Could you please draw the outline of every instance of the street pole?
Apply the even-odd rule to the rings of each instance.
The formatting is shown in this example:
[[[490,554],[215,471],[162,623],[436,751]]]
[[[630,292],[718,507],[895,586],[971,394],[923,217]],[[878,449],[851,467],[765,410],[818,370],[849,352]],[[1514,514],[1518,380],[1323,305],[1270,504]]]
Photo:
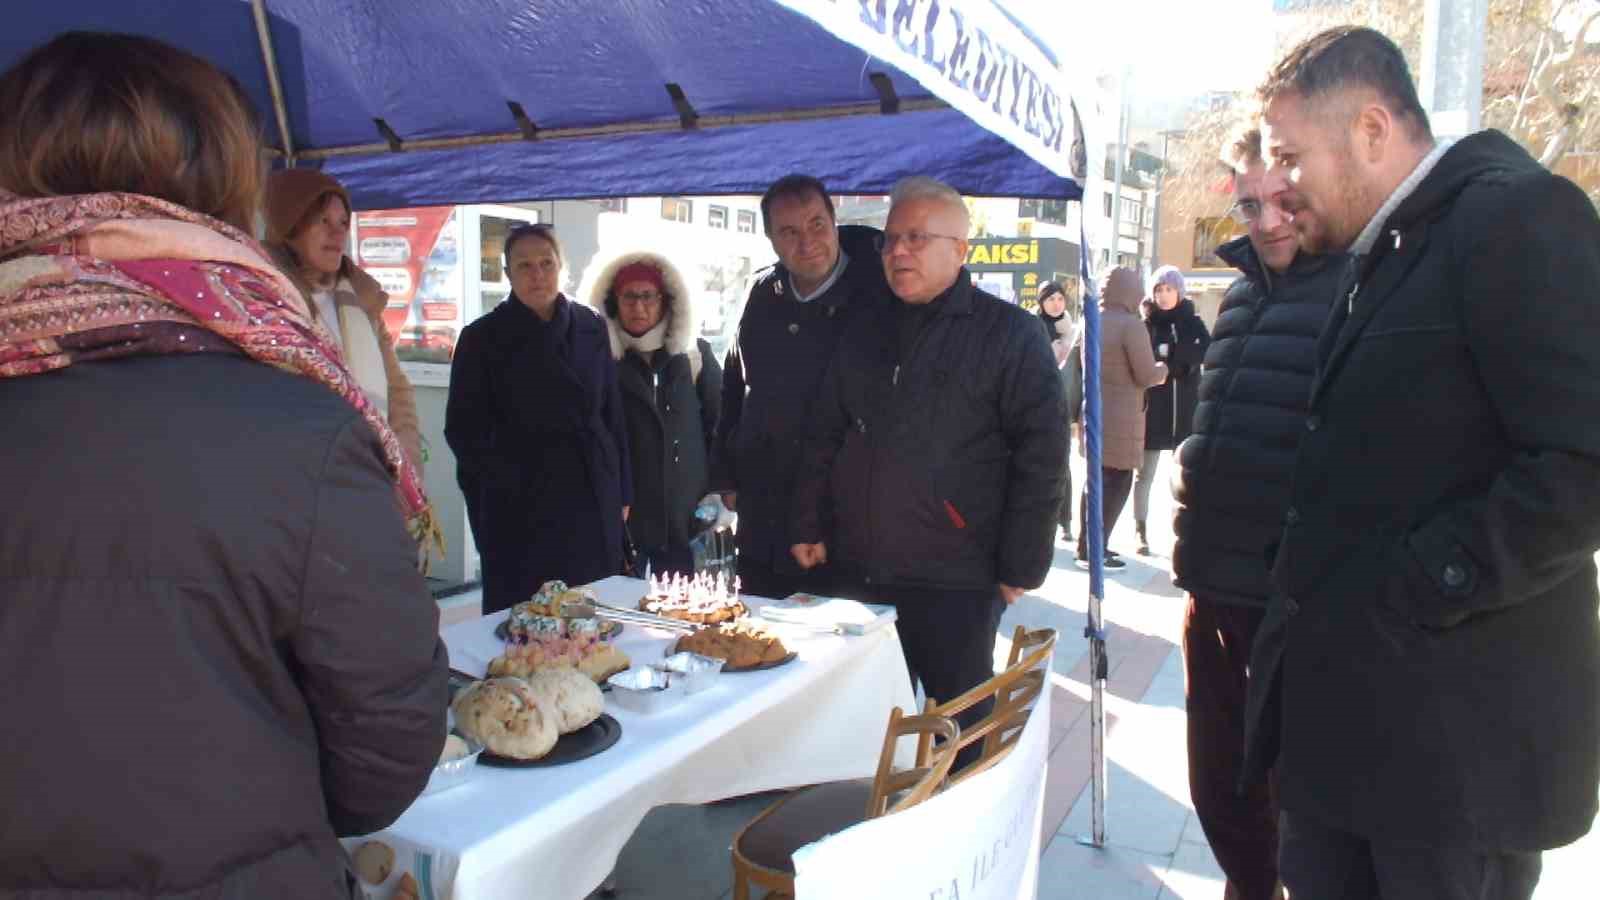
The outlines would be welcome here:
[[[1115,267],[1121,265],[1121,238],[1120,227],[1122,219],[1123,198],[1122,193],[1127,153],[1126,145],[1129,113],[1128,85],[1131,69],[1125,66],[1119,80],[1119,113],[1114,174],[1112,217],[1111,266]]]
[[[1487,18],[1487,0],[1425,0],[1424,27],[1419,97],[1429,116],[1435,136],[1441,138],[1460,138],[1481,129],[1484,56],[1484,34]]]

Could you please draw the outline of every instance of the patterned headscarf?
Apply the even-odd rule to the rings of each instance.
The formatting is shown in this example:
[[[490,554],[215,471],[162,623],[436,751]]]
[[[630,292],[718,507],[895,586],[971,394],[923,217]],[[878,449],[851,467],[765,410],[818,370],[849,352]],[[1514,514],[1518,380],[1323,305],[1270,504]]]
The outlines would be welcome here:
[[[419,545],[419,568],[426,568],[428,543],[442,547],[442,536],[423,491],[420,475],[406,458],[394,434],[349,373],[331,333],[313,322],[301,294],[254,240],[230,226],[177,205],[148,196],[114,193],[23,199],[0,190],[0,377],[28,376],[63,368],[76,362],[128,356],[230,351],[323,384],[356,409],[377,435],[409,530]]]

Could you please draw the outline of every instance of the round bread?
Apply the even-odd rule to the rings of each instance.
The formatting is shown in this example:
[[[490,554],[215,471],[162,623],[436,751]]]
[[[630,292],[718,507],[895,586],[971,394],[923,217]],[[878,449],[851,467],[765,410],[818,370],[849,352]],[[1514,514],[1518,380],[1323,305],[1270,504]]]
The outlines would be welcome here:
[[[558,731],[562,734],[569,734],[585,727],[597,719],[604,712],[604,698],[597,684],[588,676],[571,667],[560,667],[534,672],[526,681],[545,709],[555,710]]]
[[[468,735],[496,755],[518,759],[539,759],[554,747],[559,735],[556,714],[541,704],[538,697],[522,679],[504,676],[479,682],[462,691],[453,705],[457,726]]]
[[[396,857],[394,849],[381,841],[372,840],[364,843],[357,849],[352,860],[357,875],[368,884],[379,885],[386,881],[393,870]]]

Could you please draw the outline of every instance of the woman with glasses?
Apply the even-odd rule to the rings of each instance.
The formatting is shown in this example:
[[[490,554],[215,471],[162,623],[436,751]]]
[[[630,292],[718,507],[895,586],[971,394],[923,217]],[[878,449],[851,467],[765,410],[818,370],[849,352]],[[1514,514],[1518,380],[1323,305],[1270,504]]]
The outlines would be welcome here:
[[[641,575],[647,564],[653,573],[693,572],[694,562],[690,542],[704,526],[697,524],[695,513],[710,485],[708,449],[715,431],[722,389],[722,372],[707,341],[697,339],[699,324],[687,285],[679,270],[663,256],[648,252],[626,252],[592,262],[579,295],[606,319],[612,356],[617,362],[624,418],[627,424],[634,500],[627,527],[639,555],[635,567]]]
[[[562,295],[564,254],[553,228],[545,224],[513,228],[505,240],[504,256],[513,294],[463,330],[453,359],[445,428],[446,439],[457,458],[457,474],[482,562],[484,612],[496,612],[529,598],[547,580],[560,579],[577,585],[620,573],[623,563],[623,527],[631,497],[627,436],[610,338],[602,316]]]

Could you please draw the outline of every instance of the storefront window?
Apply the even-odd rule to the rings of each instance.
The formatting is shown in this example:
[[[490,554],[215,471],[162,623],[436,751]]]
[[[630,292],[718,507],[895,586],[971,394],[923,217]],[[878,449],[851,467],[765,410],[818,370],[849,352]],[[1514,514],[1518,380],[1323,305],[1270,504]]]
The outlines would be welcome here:
[[[496,217],[487,215],[480,217],[480,279],[486,283],[507,281],[503,271],[505,238],[516,226],[538,221],[537,214],[530,211],[530,218],[526,221]]]
[[[1227,268],[1227,264],[1215,255],[1215,249],[1222,244],[1245,233],[1245,229],[1236,223],[1228,216],[1216,217],[1196,218],[1193,233],[1193,267],[1198,268]]]

